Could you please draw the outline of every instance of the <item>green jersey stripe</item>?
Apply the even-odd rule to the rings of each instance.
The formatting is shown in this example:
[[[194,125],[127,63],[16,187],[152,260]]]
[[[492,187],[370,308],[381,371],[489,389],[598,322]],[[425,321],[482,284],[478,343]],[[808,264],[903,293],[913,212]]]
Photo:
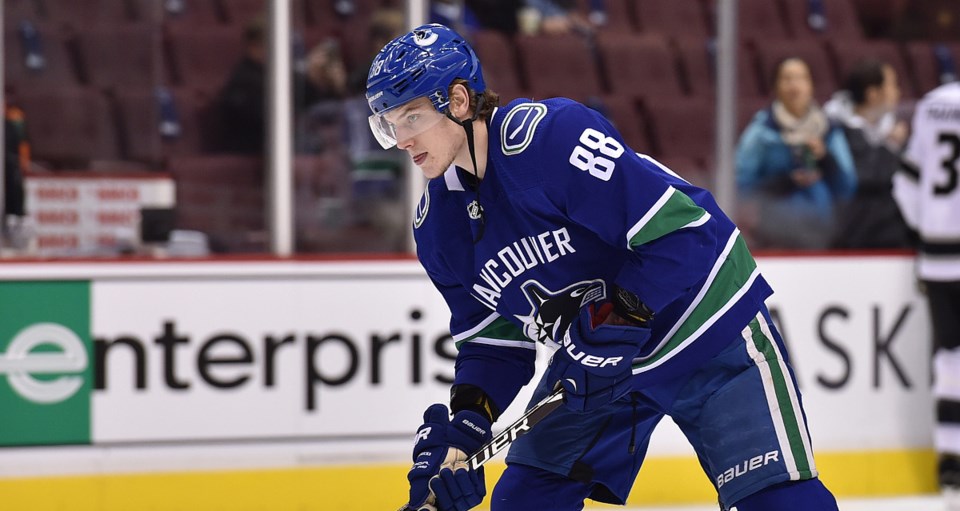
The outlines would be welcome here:
[[[764,356],[758,349],[753,337],[757,320],[755,319],[743,329],[742,334],[748,354],[754,361],[761,375],[761,379],[766,397],[768,408],[782,455],[786,470],[790,475],[792,480],[799,480],[799,473],[797,469],[796,460],[783,420],[779,416],[779,405],[773,380],[769,365]]]
[[[643,244],[690,225],[700,225],[696,222],[705,222],[704,216],[708,214],[705,210],[694,203],[690,197],[674,188],[670,187],[648,212],[627,232],[628,246],[632,248]]]
[[[664,337],[659,346],[648,356],[634,364],[634,372],[648,370],[661,364],[698,338],[747,292],[759,274],[756,264],[738,230],[734,230],[725,247],[700,291],[685,312],[673,327]]]
[[[485,318],[472,328],[463,332],[457,333],[452,333],[454,340],[458,342],[462,341],[477,335],[481,332],[493,322],[500,318],[499,313],[494,312]]]
[[[789,395],[800,439],[807,457],[806,461],[810,471],[810,477],[817,477],[817,472],[813,455],[813,450],[803,412],[798,394],[798,390],[791,377],[787,382],[786,389]],[[773,336],[770,330],[770,326],[766,320],[762,315],[758,315],[759,321],[759,326],[764,336],[777,355],[776,360],[782,373],[788,377],[790,374],[784,356],[781,352],[778,344],[773,340]]]
[[[766,320],[759,314],[743,331],[748,350],[761,373],[771,415],[780,443],[785,462],[793,480],[800,479],[810,479],[816,475],[805,427],[796,394],[793,390],[793,382],[779,351],[769,336],[769,329],[761,326]]]
[[[532,340],[525,336],[520,328],[497,314],[495,314],[491,322],[484,321],[485,325],[481,328],[476,328],[464,333],[469,335],[465,335],[455,336],[454,339],[458,348],[465,342],[479,342],[487,344],[506,345],[517,345],[517,343],[530,344],[526,347],[536,348]]]

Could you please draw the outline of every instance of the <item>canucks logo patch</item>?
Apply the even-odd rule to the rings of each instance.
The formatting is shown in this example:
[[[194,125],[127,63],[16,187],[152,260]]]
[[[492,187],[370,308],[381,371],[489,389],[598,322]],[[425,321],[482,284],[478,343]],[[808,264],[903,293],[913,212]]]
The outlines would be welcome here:
[[[521,289],[532,308],[528,316],[514,315],[524,323],[523,332],[529,338],[544,343],[554,343],[556,339],[561,338],[584,305],[604,299],[606,295],[604,282],[600,279],[578,282],[556,292],[551,292],[538,282],[531,280],[524,283]]]
[[[429,187],[429,182],[428,185],[424,190],[424,192],[415,210],[414,227],[415,229],[420,227],[423,223],[428,213],[430,204]]]
[[[536,128],[547,112],[547,106],[541,103],[523,103],[516,106],[507,113],[501,127],[501,142],[502,150],[505,155],[511,155],[520,153],[528,147],[532,140]]]

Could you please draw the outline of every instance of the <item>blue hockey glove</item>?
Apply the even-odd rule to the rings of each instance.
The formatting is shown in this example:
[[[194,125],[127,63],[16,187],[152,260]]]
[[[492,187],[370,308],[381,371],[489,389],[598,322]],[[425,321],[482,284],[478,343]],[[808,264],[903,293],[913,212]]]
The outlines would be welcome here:
[[[408,509],[413,510],[465,511],[481,503],[486,492],[482,467],[475,471],[469,469],[465,461],[492,437],[490,422],[483,416],[471,411],[460,411],[450,420],[447,407],[442,404],[433,404],[424,411],[424,424],[418,429],[413,454],[414,464],[407,476],[410,486]]]
[[[611,306],[607,305],[596,310],[592,305],[582,308],[579,315],[572,323],[563,339],[559,341],[560,349],[554,354],[549,376],[565,388],[565,405],[572,410],[581,412],[595,410],[629,393],[632,361],[650,337],[650,328],[628,325],[621,321],[613,324],[603,322]],[[595,317],[595,310],[604,317]]]

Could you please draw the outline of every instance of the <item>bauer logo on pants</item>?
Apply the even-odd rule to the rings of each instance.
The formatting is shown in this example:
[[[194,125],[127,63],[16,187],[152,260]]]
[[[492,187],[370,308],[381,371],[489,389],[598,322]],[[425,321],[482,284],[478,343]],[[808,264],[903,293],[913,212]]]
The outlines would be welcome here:
[[[91,364],[90,315],[90,288],[88,282],[2,282],[0,286],[0,307],[4,311],[0,324],[0,409],[4,409],[4,419],[0,431],[0,445],[18,445],[90,443]]]

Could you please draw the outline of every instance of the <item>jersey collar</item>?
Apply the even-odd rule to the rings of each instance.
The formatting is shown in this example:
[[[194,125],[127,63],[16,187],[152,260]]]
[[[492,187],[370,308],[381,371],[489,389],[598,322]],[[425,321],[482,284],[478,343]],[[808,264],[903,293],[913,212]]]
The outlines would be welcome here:
[[[463,182],[457,170],[456,165],[451,164],[443,175],[448,191],[465,191],[466,187]],[[487,127],[489,132],[492,121],[496,116],[501,107],[495,107],[487,120]],[[490,163],[491,159],[488,147],[488,156],[487,169],[490,170]]]
[[[443,175],[448,191],[465,191],[465,187],[461,181],[455,165],[450,165]]]

